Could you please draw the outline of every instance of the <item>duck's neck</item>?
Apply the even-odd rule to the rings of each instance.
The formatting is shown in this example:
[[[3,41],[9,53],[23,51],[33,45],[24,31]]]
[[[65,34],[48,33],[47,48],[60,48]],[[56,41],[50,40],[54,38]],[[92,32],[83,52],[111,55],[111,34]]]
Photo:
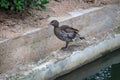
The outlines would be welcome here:
[[[60,31],[59,30],[59,26],[54,26],[54,31],[56,35],[56,32]]]
[[[59,25],[54,25],[54,28],[59,28]]]

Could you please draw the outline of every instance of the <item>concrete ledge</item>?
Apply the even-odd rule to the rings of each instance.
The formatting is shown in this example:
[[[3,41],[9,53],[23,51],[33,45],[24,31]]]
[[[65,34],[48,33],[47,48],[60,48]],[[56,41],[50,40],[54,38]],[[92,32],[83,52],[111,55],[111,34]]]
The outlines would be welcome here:
[[[119,53],[120,49],[118,49],[113,52],[109,54],[97,59],[98,60],[93,61],[88,64],[84,65],[83,66],[78,68],[79,69],[76,69],[70,73],[62,76],[56,79],[57,80],[69,80],[67,79],[72,80],[73,80],[77,78],[77,79],[81,80],[85,80],[84,79],[89,77],[90,76],[95,75],[97,73],[101,74],[102,76],[102,74],[106,75],[107,74],[106,71],[106,67],[108,70],[108,66],[110,70],[111,66],[111,65],[118,64],[120,63],[120,54]]]
[[[20,76],[16,78],[14,77],[16,76],[12,76],[13,79],[16,80],[16,79],[19,80],[51,80],[49,79],[54,80],[52,79],[58,76],[62,75],[71,71],[77,68],[94,60],[108,53],[108,52],[112,52],[114,50],[118,48],[120,48],[120,34],[116,34],[118,35],[115,35],[115,37],[110,39],[107,39],[95,45],[90,46],[83,50],[84,51],[79,50],[77,51],[73,51],[72,54],[64,59],[54,60],[56,59],[51,59],[51,60],[47,62],[42,64],[43,65],[39,65],[35,67],[30,70],[25,72]]]

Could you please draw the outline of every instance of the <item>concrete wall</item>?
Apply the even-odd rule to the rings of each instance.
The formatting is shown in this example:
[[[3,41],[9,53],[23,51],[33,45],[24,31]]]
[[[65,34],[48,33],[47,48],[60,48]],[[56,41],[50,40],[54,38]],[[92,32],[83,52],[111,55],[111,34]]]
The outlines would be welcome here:
[[[28,32],[27,32],[22,35],[12,39],[8,39],[1,41],[0,42],[0,72],[5,72],[9,70],[14,68],[15,67],[20,64],[25,64],[33,62],[36,62],[45,58],[48,56],[49,56],[50,52],[58,49],[65,45],[64,42],[61,41],[56,38],[53,33],[53,28],[47,26],[41,29],[38,28],[38,29]],[[97,8],[93,8],[85,10],[81,11],[83,12],[76,11],[71,13],[67,13],[69,14],[69,16],[62,18],[57,18],[53,17],[48,20],[49,23],[52,19],[57,19],[59,20],[61,25],[64,24],[68,24],[75,28],[79,29],[80,30],[80,34],[86,37],[94,36],[99,33],[112,29],[120,25],[119,20],[120,20],[118,17],[120,12],[117,5],[108,5],[110,6],[106,6]],[[77,12],[77,16],[76,14]],[[118,22],[117,20],[118,18]],[[32,78],[31,80],[33,80]]]
[[[11,79],[17,80],[15,79],[20,80],[53,80],[57,77],[64,74],[69,72],[73,70],[90,62],[93,61],[98,58],[104,55],[106,55],[104,54],[112,51],[115,49],[119,48],[120,46],[120,34],[118,35],[116,35],[115,38],[108,39],[103,41],[98,44],[90,46],[86,48],[82,51],[81,50],[75,51],[73,51],[71,55],[66,58],[59,58],[59,57],[55,60],[57,61],[53,60],[48,62],[43,63],[45,64],[39,65],[25,72],[20,76],[19,75],[11,76],[13,77],[8,79],[12,80]],[[15,77],[18,76],[17,78]]]

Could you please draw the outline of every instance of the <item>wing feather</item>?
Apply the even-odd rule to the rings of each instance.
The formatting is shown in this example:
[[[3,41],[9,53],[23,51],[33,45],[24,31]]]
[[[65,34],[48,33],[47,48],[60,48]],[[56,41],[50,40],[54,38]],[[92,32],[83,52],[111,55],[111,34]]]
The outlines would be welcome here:
[[[69,25],[62,25],[60,28],[62,32],[66,35],[67,35],[67,37],[71,39],[75,37],[79,30],[73,28],[68,26]]]
[[[69,33],[70,32],[78,32],[79,30],[73,28],[68,26],[69,25],[63,25],[59,28],[61,28],[61,30],[63,30]]]

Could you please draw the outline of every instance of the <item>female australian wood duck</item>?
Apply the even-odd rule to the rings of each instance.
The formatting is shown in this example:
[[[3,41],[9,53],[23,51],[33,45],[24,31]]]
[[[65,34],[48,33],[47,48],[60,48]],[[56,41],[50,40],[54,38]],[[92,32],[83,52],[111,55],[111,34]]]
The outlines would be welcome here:
[[[73,28],[68,26],[69,25],[65,25],[59,26],[59,22],[56,20],[54,20],[50,22],[50,25],[54,26],[54,33],[57,37],[58,38],[61,40],[66,42],[66,46],[61,48],[62,49],[66,49],[68,46],[69,42],[72,42],[75,37],[79,36],[80,39],[86,39],[84,37],[80,37],[78,33],[80,31],[78,30]]]
[[[82,0],[86,3],[95,3],[95,0]]]

